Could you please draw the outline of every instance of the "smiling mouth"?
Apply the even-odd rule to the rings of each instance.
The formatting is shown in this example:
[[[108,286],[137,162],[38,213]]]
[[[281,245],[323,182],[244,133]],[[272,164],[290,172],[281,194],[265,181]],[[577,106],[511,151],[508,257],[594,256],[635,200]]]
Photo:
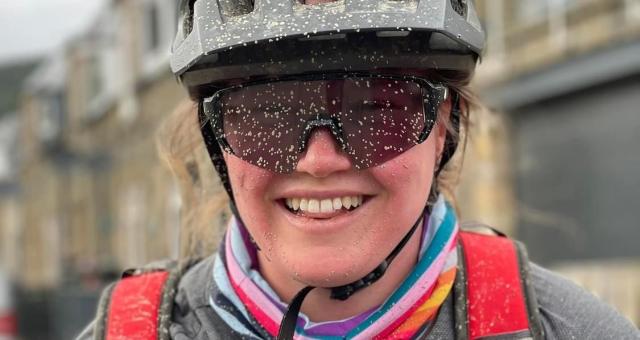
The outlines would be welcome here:
[[[290,198],[282,199],[282,202],[287,210],[291,213],[295,215],[321,219],[331,218],[344,213],[348,213],[358,209],[367,202],[368,197],[361,195],[356,195],[354,196],[346,196],[331,198],[320,199],[306,198]]]

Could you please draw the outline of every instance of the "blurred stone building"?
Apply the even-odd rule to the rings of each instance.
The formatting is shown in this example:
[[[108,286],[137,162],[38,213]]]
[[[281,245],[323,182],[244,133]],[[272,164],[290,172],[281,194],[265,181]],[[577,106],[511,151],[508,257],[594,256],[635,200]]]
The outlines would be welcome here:
[[[55,120],[57,141],[43,140],[42,131],[23,131],[24,138],[42,147],[59,146],[50,153],[66,157],[61,177],[67,177],[58,200],[67,202],[57,210],[68,214],[65,218],[66,234],[65,261],[70,260],[76,268],[120,268],[144,263],[152,259],[177,253],[176,244],[168,241],[174,232],[178,209],[176,202],[177,192],[169,173],[160,164],[155,145],[155,132],[162,121],[184,97],[184,93],[168,69],[169,48],[176,23],[176,6],[172,0],[152,1],[114,1],[108,4],[89,31],[70,42],[65,49],[61,62],[64,66],[63,79],[56,77],[61,82],[60,109],[59,117],[52,118],[51,113],[36,109],[31,112],[27,109],[35,103],[47,102],[51,99],[27,88],[24,119],[40,119],[40,124],[48,119]],[[24,151],[32,155],[35,162],[47,162],[44,152]],[[40,175],[32,181],[25,180],[30,186],[39,187]],[[35,74],[32,80],[36,88],[44,78]],[[22,163],[24,169],[42,168],[31,164]],[[25,207],[33,200],[25,200]]]
[[[44,305],[36,323],[43,333],[21,327],[30,337],[69,338],[93,313],[95,298],[102,284],[116,276],[122,269],[166,257],[175,257],[202,240],[197,236],[180,240],[179,222],[200,216],[181,216],[181,195],[187,206],[220,189],[215,182],[212,169],[203,148],[190,150],[184,167],[169,169],[161,164],[155,139],[163,121],[185,98],[184,91],[168,70],[169,47],[177,24],[176,1],[170,0],[110,0],[90,28],[43,61],[24,86],[17,130],[19,143],[18,184],[0,186],[0,192],[20,192],[0,198],[2,262],[29,296],[41,296],[41,300],[28,299],[26,310]],[[533,260],[558,268],[611,302],[637,323],[640,319],[639,253],[632,241],[640,239],[637,226],[640,163],[636,148],[640,143],[638,79],[640,65],[640,2],[632,0],[477,0],[488,32],[489,46],[474,84],[489,107],[476,115],[459,188],[459,204],[464,218],[491,224],[527,242]],[[171,170],[199,185],[190,191],[173,181]],[[221,219],[211,219],[213,228]]]
[[[95,300],[102,285],[116,277],[124,268],[141,265],[155,259],[178,256],[178,233],[180,201],[178,189],[168,169],[162,165],[156,149],[155,135],[161,123],[186,96],[168,68],[169,49],[177,23],[176,2],[171,0],[125,0],[108,1],[90,28],[70,41],[57,53],[49,55],[24,85],[18,134],[20,159],[18,166],[20,195],[17,203],[3,203],[0,207],[4,211],[13,207],[15,223],[3,225],[3,244],[10,244],[13,254],[1,258],[23,291],[18,313],[20,330],[28,338],[69,338],[94,314]]]
[[[17,170],[14,165],[19,161],[20,155],[18,151],[18,133],[20,121],[18,112],[19,108],[19,95],[21,88],[15,85],[23,82],[38,64],[38,60],[19,60],[0,66],[0,271],[10,274],[18,272],[16,257],[19,251],[15,242],[16,236],[20,230],[20,221],[19,206],[20,188]]]
[[[527,244],[532,259],[561,271],[614,305],[638,324],[640,320],[640,252],[636,242],[640,237],[638,208],[640,188],[640,160],[638,150],[640,136],[640,2],[632,0],[487,0],[478,2],[488,35],[488,49],[476,79],[476,85],[489,109],[476,119],[470,155],[466,161],[462,190],[466,215],[494,222],[497,227],[503,227]]]

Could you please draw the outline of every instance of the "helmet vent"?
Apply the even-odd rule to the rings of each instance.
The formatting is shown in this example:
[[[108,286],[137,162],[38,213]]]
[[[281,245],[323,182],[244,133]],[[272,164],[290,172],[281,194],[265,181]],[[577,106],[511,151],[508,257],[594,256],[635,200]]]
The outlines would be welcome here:
[[[308,0],[298,0],[301,4],[306,5],[312,6],[315,5],[327,3],[336,2],[339,0],[312,0],[314,1]],[[313,2],[314,3],[309,3],[309,2]]]
[[[254,0],[217,0],[222,17],[226,19],[240,16],[248,14],[254,11]]]
[[[466,17],[467,13],[467,9],[468,5],[467,4],[467,0],[451,0],[451,3],[453,10],[463,17]]]
[[[188,35],[192,32],[193,28],[194,18],[194,5],[197,0],[190,0],[183,2],[184,6],[182,10],[183,16],[183,22],[182,27],[184,36]]]

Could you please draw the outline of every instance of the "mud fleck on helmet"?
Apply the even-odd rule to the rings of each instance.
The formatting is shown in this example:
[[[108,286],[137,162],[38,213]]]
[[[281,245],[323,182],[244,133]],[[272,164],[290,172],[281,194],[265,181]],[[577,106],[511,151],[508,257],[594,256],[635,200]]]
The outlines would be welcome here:
[[[473,72],[484,46],[485,37],[472,1],[468,0],[341,0],[307,6],[303,0],[181,0],[178,32],[173,45],[171,68],[188,90],[192,98],[198,101],[225,86],[259,79],[318,73],[372,72],[398,69],[452,71],[468,75]],[[201,115],[202,133],[213,163],[233,203],[233,197],[222,153],[209,124]],[[453,154],[457,142],[453,141],[443,156],[441,168]],[[453,126],[458,126],[455,113],[452,117]]]
[[[307,6],[298,0],[182,0],[181,4],[178,34],[173,45],[171,68],[193,95],[199,93],[201,87],[243,79],[318,72],[369,71],[380,69],[433,69],[472,72],[483,48],[485,38],[472,1],[468,0],[343,0]]]

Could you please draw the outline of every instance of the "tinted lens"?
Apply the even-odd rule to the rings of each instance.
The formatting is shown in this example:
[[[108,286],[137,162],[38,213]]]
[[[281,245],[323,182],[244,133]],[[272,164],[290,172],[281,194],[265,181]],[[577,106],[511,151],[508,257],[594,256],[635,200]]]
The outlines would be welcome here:
[[[413,81],[388,79],[365,79],[359,78],[344,82],[342,106],[340,113],[340,119],[347,143],[347,149],[357,167],[362,169],[381,164],[416,145],[425,126],[424,100],[423,90],[419,84]]]
[[[418,143],[425,128],[430,129],[435,118],[425,114],[425,92],[420,83],[410,80],[387,78],[364,78],[360,77],[331,80],[295,80],[256,84],[221,91],[213,108],[209,108],[220,121],[217,133],[228,145],[236,156],[250,163],[276,172],[287,173],[294,170],[309,133],[315,127],[326,127],[330,129],[341,147],[350,155],[356,167],[362,169],[380,164],[398,155]]]

